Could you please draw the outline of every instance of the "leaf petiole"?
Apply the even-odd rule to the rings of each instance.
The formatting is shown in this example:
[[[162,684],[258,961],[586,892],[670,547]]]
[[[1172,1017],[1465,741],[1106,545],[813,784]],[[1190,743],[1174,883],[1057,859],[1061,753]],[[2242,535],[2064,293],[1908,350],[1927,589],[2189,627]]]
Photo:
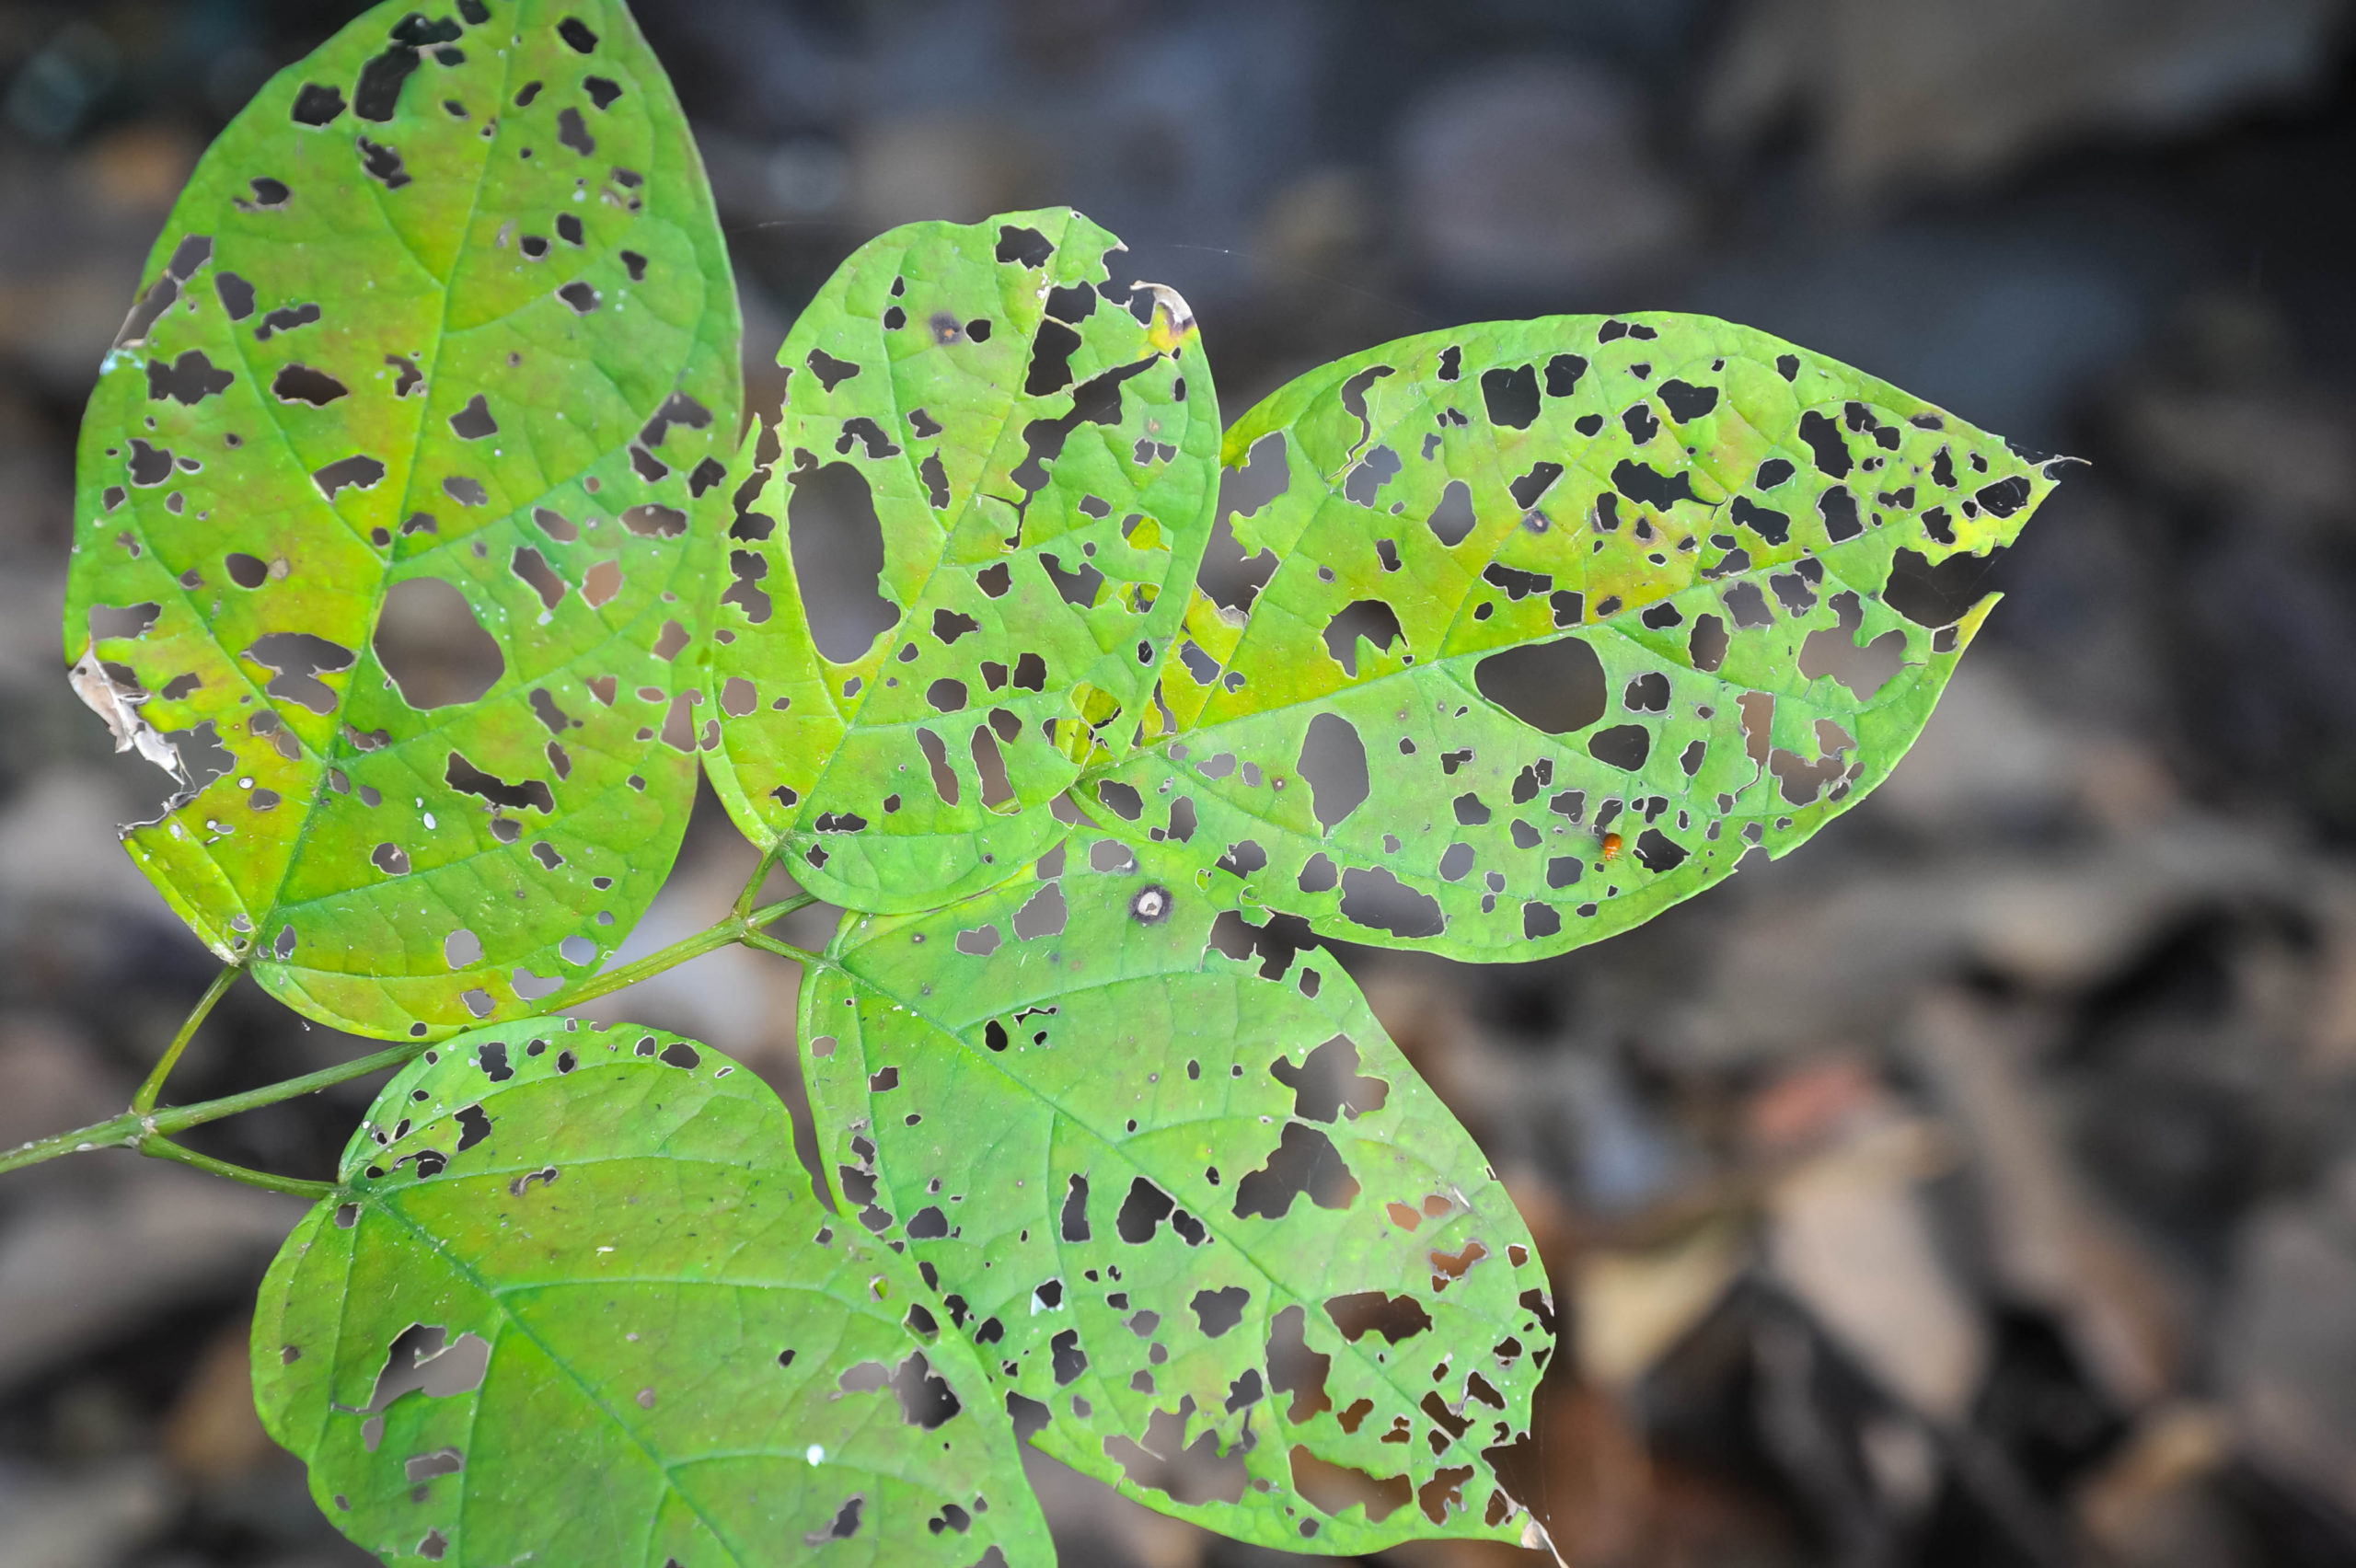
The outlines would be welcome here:
[[[823,954],[780,940],[756,930],[745,932],[740,940],[746,945],[807,965],[832,970],[839,967],[834,961]]]
[[[251,1185],[316,1196],[334,1190],[329,1184],[269,1175],[215,1160],[166,1141],[168,1134],[312,1092],[407,1063],[431,1047],[431,1042],[407,1042],[334,1066],[221,1099],[158,1111],[153,1108],[167,1077],[207,1015],[242,970],[232,965],[214,977],[125,1114],[0,1153],[0,1174],[75,1152],[106,1147],[124,1147],[196,1166]],[[613,993],[713,951],[738,942],[803,963],[827,964],[824,957],[767,936],[761,928],[820,901],[804,893],[745,913],[734,910],[712,926],[633,963],[597,976],[564,1003],[569,1007]],[[767,871],[766,860],[754,883]]]
[[[132,1112],[89,1126],[31,1142],[0,1156],[0,1174],[71,1153],[106,1147],[139,1148],[149,1139],[300,1096],[401,1065],[430,1048],[430,1042],[405,1043],[306,1075],[213,1101],[144,1113]]]
[[[142,1114],[152,1110],[173,1069],[206,1018],[243,970],[241,964],[225,965],[202,994],[148,1077],[133,1098],[130,1110]]]
[[[159,1136],[146,1136],[136,1141],[139,1151],[149,1156],[174,1160],[247,1185],[317,1201],[332,1195],[339,1190],[334,1184],[271,1174],[222,1161],[188,1148]]]

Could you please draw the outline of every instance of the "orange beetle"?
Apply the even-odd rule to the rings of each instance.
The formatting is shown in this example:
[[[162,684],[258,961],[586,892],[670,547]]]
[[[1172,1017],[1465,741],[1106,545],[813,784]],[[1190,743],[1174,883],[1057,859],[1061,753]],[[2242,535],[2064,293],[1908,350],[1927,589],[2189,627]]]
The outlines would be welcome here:
[[[1606,865],[1615,859],[1622,848],[1623,841],[1621,835],[1615,832],[1605,833],[1602,842],[1602,860]]]

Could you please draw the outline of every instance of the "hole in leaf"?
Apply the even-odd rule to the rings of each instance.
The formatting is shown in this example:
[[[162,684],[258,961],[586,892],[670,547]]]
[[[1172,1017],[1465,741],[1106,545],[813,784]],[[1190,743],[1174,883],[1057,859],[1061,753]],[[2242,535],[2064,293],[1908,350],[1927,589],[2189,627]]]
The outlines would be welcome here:
[[[268,695],[292,700],[321,715],[334,712],[336,692],[315,677],[319,673],[343,670],[355,662],[353,652],[324,639],[303,633],[281,632],[262,635],[247,651],[249,658],[278,672],[265,688]]]
[[[1517,367],[1484,370],[1480,380],[1486,414],[1493,424],[1516,429],[1526,429],[1535,421],[1541,405],[1535,366],[1526,363]]]
[[[789,475],[788,539],[814,640],[823,657],[835,663],[855,663],[897,623],[898,614],[879,591],[885,558],[883,534],[867,480],[852,464],[838,462]]]
[[[1328,712],[1316,715],[1307,728],[1296,770],[1311,785],[1313,809],[1322,828],[1328,831],[1345,820],[1366,801],[1371,789],[1366,747],[1356,727],[1338,714]]]
[[[1295,1115],[1307,1120],[1332,1124],[1345,1110],[1352,1117],[1379,1111],[1386,1103],[1389,1084],[1383,1079],[1359,1074],[1357,1046],[1346,1034],[1337,1034],[1313,1049],[1298,1067],[1282,1056],[1271,1066],[1272,1077],[1296,1092]]]
[[[1483,697],[1523,722],[1549,734],[1561,734],[1585,728],[1603,717],[1610,698],[1601,663],[1589,645],[1578,637],[1565,637],[1509,649],[1479,661],[1474,672],[1475,686]]]
[[[1430,1329],[1434,1321],[1422,1304],[1410,1295],[1388,1296],[1379,1289],[1334,1297],[1325,1303],[1326,1311],[1345,1339],[1355,1343],[1369,1332],[1378,1332],[1393,1345]]]
[[[1404,636],[1393,607],[1380,600],[1360,599],[1344,607],[1328,621],[1322,635],[1329,652],[1354,679],[1359,674],[1357,653],[1358,639],[1362,637],[1386,652]]]
[[[372,643],[376,658],[409,706],[421,711],[478,700],[504,674],[504,660],[497,641],[483,628],[467,597],[454,585],[439,578],[419,577],[398,582],[389,589]]]
[[[1334,1407],[1325,1390],[1332,1357],[1309,1348],[1305,1338],[1306,1312],[1301,1306],[1288,1306],[1275,1315],[1266,1349],[1269,1389],[1276,1393],[1288,1393],[1293,1397],[1286,1419],[1298,1425]]]
[[[1202,1332],[1208,1338],[1218,1338],[1238,1325],[1250,1300],[1250,1291],[1237,1285],[1216,1290],[1205,1289],[1195,1292],[1190,1304]]]
[[[556,807],[549,786],[535,778],[513,785],[474,766],[455,750],[448,755],[445,780],[453,790],[482,799],[490,803],[509,810],[533,809],[552,813]]]
[[[1477,520],[1469,486],[1461,479],[1451,479],[1445,488],[1441,500],[1427,520],[1429,528],[1443,545],[1452,548],[1463,542],[1472,530]]]
[[[1367,1521],[1378,1525],[1414,1499],[1412,1478],[1403,1472],[1381,1480],[1362,1470],[1328,1461],[1314,1455],[1304,1446],[1297,1445],[1290,1451],[1291,1480],[1296,1492],[1322,1513],[1337,1516],[1353,1506],[1363,1505]]]
[[[1438,936],[1445,930],[1446,919],[1436,899],[1402,882],[1387,869],[1350,867],[1342,872],[1341,914],[1355,923],[1403,938]]]
[[[1298,1122],[1287,1123],[1277,1147],[1271,1152],[1265,1166],[1245,1175],[1237,1184],[1234,1212],[1240,1217],[1283,1218],[1298,1197],[1306,1193],[1318,1207],[1334,1210],[1348,1208],[1361,1189],[1331,1140],[1323,1132]]]
[[[1648,756],[1652,737],[1650,731],[1640,724],[1625,724],[1600,731],[1588,741],[1589,755],[1610,766],[1632,772],[1641,769]]]
[[[1958,552],[1934,565],[1919,552],[1903,548],[1897,550],[1882,597],[1890,608],[1918,624],[1935,628],[1952,625],[1980,601],[1986,579],[2006,551],[2000,546],[1984,557]]]

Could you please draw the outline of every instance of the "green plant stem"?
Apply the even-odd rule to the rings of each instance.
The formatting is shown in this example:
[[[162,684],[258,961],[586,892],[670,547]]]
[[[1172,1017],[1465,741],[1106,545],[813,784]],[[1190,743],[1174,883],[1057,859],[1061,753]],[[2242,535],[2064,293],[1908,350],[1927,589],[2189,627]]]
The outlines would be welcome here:
[[[837,970],[840,966],[826,955],[777,940],[758,931],[749,931],[741,939],[745,945],[811,966]]]
[[[335,1184],[276,1175],[225,1162],[195,1151],[158,1136],[141,1138],[136,1146],[142,1153],[176,1161],[251,1186],[302,1197],[315,1201],[333,1195],[338,1190]]]
[[[318,1197],[337,1190],[330,1184],[273,1175],[222,1162],[168,1142],[168,1134],[294,1098],[405,1064],[433,1047],[431,1042],[407,1042],[319,1071],[213,1101],[159,1110],[152,1108],[166,1072],[239,971],[230,967],[214,981],[140,1093],[146,1102],[107,1121],[26,1144],[0,1155],[0,1174],[79,1151],[121,1147],[184,1163],[257,1187]],[[819,901],[806,893],[746,912],[738,907],[713,926],[635,962],[597,976],[564,1003],[568,1007],[607,995],[720,948],[738,942],[807,963],[826,963],[823,958],[764,935],[763,927]],[[766,874],[766,860],[754,883]]]
[[[0,1156],[0,1174],[78,1151],[106,1147],[141,1148],[144,1143],[191,1127],[312,1092],[403,1064],[430,1048],[429,1043],[404,1043],[338,1066],[214,1101],[144,1113],[129,1112],[102,1123],[27,1144]]]
[[[764,851],[755,870],[740,893],[731,913],[740,919],[747,918],[751,914],[759,889],[772,868],[782,847],[781,839]]]
[[[152,1110],[174,1067],[208,1015],[243,971],[239,964],[225,965],[211,983],[181,1025],[178,1032],[131,1101],[131,1111],[143,1113]]]

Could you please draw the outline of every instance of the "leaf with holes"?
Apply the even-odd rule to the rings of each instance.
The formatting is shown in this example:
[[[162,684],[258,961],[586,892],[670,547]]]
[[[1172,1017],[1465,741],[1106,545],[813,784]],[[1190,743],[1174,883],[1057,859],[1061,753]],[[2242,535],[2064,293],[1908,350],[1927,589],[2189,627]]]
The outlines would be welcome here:
[[[1908,749],[1992,600],[1979,591],[1992,555],[2010,543],[2054,483],[2050,472],[1958,419],[1871,377],[1758,332],[1703,317],[1644,315],[1477,325],[1409,339],[1334,363],[1282,388],[1236,423],[1224,443],[1240,548],[1274,566],[1256,595],[1229,606],[1198,594],[1161,684],[1170,719],[1134,756],[1102,766],[1077,794],[1098,824],[1132,839],[1178,845],[1215,900],[1304,916],[1321,934],[1493,961],[1552,953],[1623,930],[1718,881],[1753,847],[1783,855],[1877,784]]]
[[[1011,214],[968,226],[928,222],[894,230],[860,248],[800,317],[780,353],[790,377],[781,418],[749,439],[733,475],[740,501],[714,631],[713,671],[722,730],[708,767],[738,827],[763,846],[784,840],[795,877],[826,898],[858,908],[903,911],[934,906],[999,881],[1039,854],[1060,830],[1046,809],[1089,761],[1124,755],[1148,713],[1155,674],[1178,628],[1216,499],[1218,406],[1187,309],[1173,292],[1117,274],[1119,242],[1076,213],[1059,210]]]
[[[1428,1535],[1522,1539],[1529,1522],[1499,1483],[1492,1463],[1528,1432],[1531,1394],[1553,1345],[1551,1309],[1526,1228],[1470,1138],[1397,1054],[1346,974],[1333,965],[1286,967],[1290,951],[1195,891],[1180,855],[1084,835],[1052,851],[1030,874],[950,909],[917,917],[850,917],[803,990],[802,1040],[846,1216],[933,1270],[947,1310],[1008,1391],[1046,1408],[1038,1447],[1156,1508],[1260,1544],[1341,1553]]]
[[[108,358],[84,423],[64,648],[78,693],[181,786],[159,818],[126,834],[133,858],[209,945],[300,1011],[361,1033],[427,1037],[560,996],[618,946],[669,870],[691,802],[701,715],[696,614],[727,499],[720,483],[741,412],[733,283],[699,158],[667,81],[619,0],[461,2],[450,17],[382,5],[269,83],[204,156],[156,248],[149,285]]]
[[[848,1541],[852,1561],[968,1567],[1051,1562],[1045,1531],[988,1384],[967,1346],[934,1320],[915,1268],[814,1202],[782,1103],[758,1078],[710,1050],[665,1034],[544,1019],[495,1026],[443,1044],[394,1078],[343,1155],[338,1193],[319,1203],[288,1239],[264,1285],[252,1343],[259,1401],[271,1434],[309,1464],[312,1493],[341,1530],[389,1562],[708,1565],[803,1562],[813,1548]]]

